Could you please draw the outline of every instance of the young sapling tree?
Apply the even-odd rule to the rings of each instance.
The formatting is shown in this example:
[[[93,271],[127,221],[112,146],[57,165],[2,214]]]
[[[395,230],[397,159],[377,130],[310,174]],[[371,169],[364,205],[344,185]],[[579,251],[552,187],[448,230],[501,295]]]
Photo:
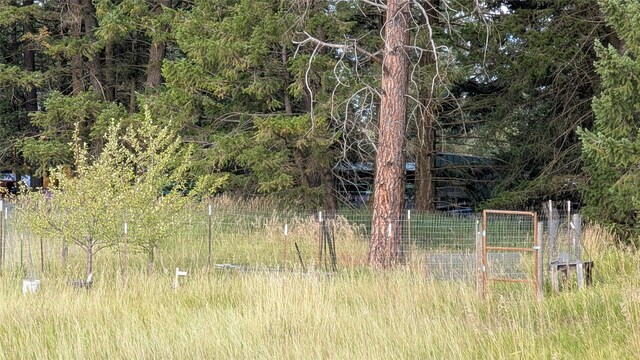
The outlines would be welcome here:
[[[91,159],[85,146],[76,140],[72,145],[76,167],[73,173],[62,167],[52,170],[53,187],[45,191],[28,193],[22,196],[19,209],[27,215],[22,217],[35,235],[51,237],[55,235],[83,249],[86,255],[87,276],[93,272],[93,259],[96,253],[106,248],[120,249],[123,241],[148,254],[152,265],[155,249],[176,230],[169,219],[189,200],[183,195],[185,175],[190,165],[190,149],[183,148],[180,138],[170,129],[154,124],[147,110],[144,119],[124,129],[119,123],[113,122],[108,129],[103,150],[96,158]],[[128,236],[124,236],[123,226],[126,221],[130,230]],[[169,185],[173,185],[169,191],[162,192]]]

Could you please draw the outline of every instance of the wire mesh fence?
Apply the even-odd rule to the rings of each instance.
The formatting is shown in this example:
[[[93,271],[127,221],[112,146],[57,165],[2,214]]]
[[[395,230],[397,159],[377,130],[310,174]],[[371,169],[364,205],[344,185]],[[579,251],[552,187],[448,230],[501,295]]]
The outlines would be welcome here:
[[[196,269],[200,268],[253,270],[302,271],[316,270],[329,271],[367,266],[372,224],[370,211],[359,209],[332,213],[320,212],[316,213],[276,210],[249,204],[195,203],[170,216],[170,225],[173,230],[171,238],[159,239],[155,254],[157,266],[169,269],[176,267]],[[483,229],[481,214],[424,213],[408,210],[392,226],[401,234],[399,248],[401,264],[411,271],[419,272],[431,280],[452,280],[473,283],[477,281],[482,264],[480,235]],[[0,268],[4,271],[45,271],[48,265],[75,261],[81,264],[86,257],[86,250],[76,245],[67,243],[53,232],[48,236],[33,236],[23,223],[10,203],[2,210]],[[505,250],[500,247],[532,247],[533,232],[530,218],[519,215],[487,219],[487,244],[499,248],[487,254],[488,276],[498,278],[527,279],[534,268],[531,253]],[[555,238],[557,248],[552,256],[550,247],[545,246],[545,265],[549,264],[566,242],[580,243],[576,220],[567,226],[565,216],[551,213],[552,222],[544,215],[540,218],[547,223],[544,239]],[[144,225],[131,220],[126,233],[124,229],[127,218],[122,216],[122,238],[97,255],[97,259],[110,253],[109,261],[119,261],[127,235],[133,237]],[[132,266],[144,267],[150,260],[143,247],[131,242],[128,246]]]
[[[534,259],[534,247],[537,243],[535,239],[536,233],[537,219],[535,213],[509,212],[494,212],[488,211],[485,213],[484,226],[485,246],[488,250],[486,256],[487,273],[488,278],[500,279],[523,280],[529,278],[534,275],[531,271]]]
[[[538,281],[541,277],[540,269],[541,249],[539,245],[537,214],[533,212],[494,210],[484,210],[483,215],[483,232],[482,289],[483,294],[487,293],[489,283],[517,283],[525,285],[530,284],[534,290],[535,297],[539,295],[542,284]]]
[[[563,287],[570,286],[572,274],[575,274],[575,284],[578,288],[592,283],[592,272],[594,264],[585,245],[584,227],[581,215],[573,210],[571,202],[555,203],[549,202],[542,207],[541,213],[543,221],[542,226],[544,230],[544,264],[545,278],[549,278],[553,290],[557,292]]]

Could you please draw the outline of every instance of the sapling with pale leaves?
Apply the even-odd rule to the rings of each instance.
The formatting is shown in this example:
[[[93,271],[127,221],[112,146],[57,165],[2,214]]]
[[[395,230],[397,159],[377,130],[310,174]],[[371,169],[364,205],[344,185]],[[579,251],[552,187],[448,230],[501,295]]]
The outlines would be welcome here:
[[[130,225],[131,232],[128,239],[135,247],[148,255],[149,270],[153,269],[155,262],[155,252],[162,245],[163,241],[173,238],[180,229],[180,224],[175,222],[176,214],[190,201],[187,192],[185,179],[191,164],[191,148],[184,148],[180,137],[170,128],[154,124],[147,111],[144,120],[136,127],[129,127],[122,139],[124,145],[129,151],[128,155],[135,167],[134,182],[128,189],[128,202],[127,221]]]
[[[120,251],[129,247],[147,253],[153,267],[155,250],[177,230],[171,220],[177,211],[185,205],[188,200],[183,194],[185,177],[190,165],[191,150],[182,146],[181,139],[172,131],[167,128],[154,124],[147,110],[141,121],[124,129],[115,121],[110,125],[106,134],[104,150],[95,158],[91,159],[84,144],[79,143],[77,133],[72,144],[76,170],[72,173],[67,169],[60,167],[52,171],[53,187],[45,191],[28,193],[22,196],[18,209],[28,216],[21,216],[34,234],[46,237],[59,237],[83,249],[87,259],[87,276],[93,272],[93,256],[102,249],[109,248]],[[123,228],[124,222],[128,223],[129,233],[125,236]],[[172,185],[168,191],[167,185]]]

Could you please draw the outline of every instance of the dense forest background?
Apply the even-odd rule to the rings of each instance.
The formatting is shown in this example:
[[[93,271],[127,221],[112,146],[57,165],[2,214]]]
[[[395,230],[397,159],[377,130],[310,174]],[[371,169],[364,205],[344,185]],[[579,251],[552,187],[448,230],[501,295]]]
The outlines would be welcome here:
[[[334,209],[340,205],[335,186],[341,164],[372,164],[380,147],[379,134],[383,77],[390,76],[383,59],[400,50],[408,60],[401,141],[403,156],[415,165],[415,207],[435,211],[434,188],[436,154],[449,152],[491,158],[498,176],[491,198],[482,206],[521,208],[549,199],[581,201],[586,214],[623,232],[634,232],[637,227],[640,147],[636,134],[640,117],[640,28],[640,5],[621,0],[495,0],[333,1],[311,0],[0,0],[0,162],[2,170],[44,178],[52,168],[66,166],[73,172],[73,141],[86,143],[89,154],[97,158],[105,144],[105,135],[112,122],[135,127],[144,120],[146,110],[157,122],[178,132],[186,145],[194,145],[193,163],[184,178],[216,193],[226,192],[244,196],[267,194],[301,207]],[[405,47],[387,50],[389,22],[385,13],[396,3],[404,4],[407,17]]]

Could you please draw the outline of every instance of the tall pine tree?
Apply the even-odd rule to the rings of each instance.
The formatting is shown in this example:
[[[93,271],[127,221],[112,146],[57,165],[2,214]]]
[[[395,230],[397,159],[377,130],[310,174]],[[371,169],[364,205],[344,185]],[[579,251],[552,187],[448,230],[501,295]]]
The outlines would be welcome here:
[[[602,0],[600,4],[605,15],[607,22],[615,31],[620,41],[605,46],[597,42],[596,47],[599,59],[596,64],[597,71],[601,78],[602,86],[601,92],[593,101],[593,108],[595,115],[595,124],[592,131],[582,131],[583,155],[589,180],[584,190],[585,214],[593,220],[611,226],[624,242],[637,244],[640,237],[640,139],[639,135],[640,123],[640,42],[640,3],[632,1],[614,0]]]

